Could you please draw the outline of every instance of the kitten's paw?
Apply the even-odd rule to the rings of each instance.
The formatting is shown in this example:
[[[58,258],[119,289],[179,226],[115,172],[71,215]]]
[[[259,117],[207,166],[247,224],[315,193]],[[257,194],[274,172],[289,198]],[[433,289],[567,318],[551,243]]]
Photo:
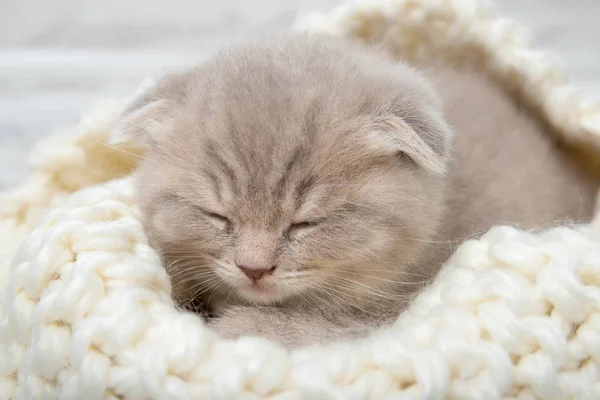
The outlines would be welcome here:
[[[260,326],[264,316],[256,310],[252,308],[240,307],[234,307],[229,309],[223,315],[209,319],[208,326],[224,338],[229,339],[235,339],[242,336],[263,336],[263,330]]]
[[[225,316],[221,317],[209,319],[207,323],[208,327],[218,334],[221,337],[225,339],[236,339],[242,336],[253,335],[247,327],[245,323],[237,323],[229,318]]]
[[[249,307],[234,307],[221,316],[210,319],[207,323],[208,327],[225,339],[236,339],[243,336],[256,336],[275,341],[287,348],[292,348],[303,344],[302,337],[298,336],[298,331],[294,329],[285,329],[285,327],[292,328],[285,320],[288,316],[279,313],[275,310]]]

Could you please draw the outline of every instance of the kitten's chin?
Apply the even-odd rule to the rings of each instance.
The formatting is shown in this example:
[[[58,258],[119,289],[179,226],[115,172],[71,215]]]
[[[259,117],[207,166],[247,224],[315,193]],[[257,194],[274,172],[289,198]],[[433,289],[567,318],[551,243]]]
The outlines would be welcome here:
[[[297,294],[297,290],[295,291],[291,288],[275,282],[270,282],[248,283],[245,282],[234,286],[238,298],[251,305],[264,306],[269,306],[279,304],[293,297]]]
[[[245,285],[242,287],[238,287],[237,292],[238,296],[248,303],[255,305],[261,305],[266,306],[275,304],[285,300],[288,296],[283,293],[273,286],[257,285]]]

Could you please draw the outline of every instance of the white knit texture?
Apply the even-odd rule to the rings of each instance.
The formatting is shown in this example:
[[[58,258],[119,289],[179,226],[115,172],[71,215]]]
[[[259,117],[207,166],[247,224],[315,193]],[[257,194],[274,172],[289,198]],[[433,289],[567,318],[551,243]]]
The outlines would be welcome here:
[[[507,227],[496,226],[479,239],[462,244],[431,287],[421,294],[393,327],[363,340],[288,351],[271,342],[257,338],[222,341],[194,315],[177,311],[169,295],[171,286],[155,252],[147,244],[132,191],[131,174],[143,150],[123,144],[119,152],[106,146],[110,126],[124,102],[111,102],[100,105],[75,128],[41,143],[31,156],[32,174],[22,187],[0,198],[0,399],[86,399],[442,399],[600,399],[600,219],[575,229],[559,228],[534,234]],[[600,107],[585,100],[569,85],[562,69],[550,56],[528,48],[525,33],[515,23],[495,17],[489,7],[476,0],[372,0],[346,5],[326,15],[310,15],[298,27],[313,32],[384,43],[400,57],[419,58],[434,54],[451,59],[468,59],[503,82],[553,126],[564,140],[600,148]]]

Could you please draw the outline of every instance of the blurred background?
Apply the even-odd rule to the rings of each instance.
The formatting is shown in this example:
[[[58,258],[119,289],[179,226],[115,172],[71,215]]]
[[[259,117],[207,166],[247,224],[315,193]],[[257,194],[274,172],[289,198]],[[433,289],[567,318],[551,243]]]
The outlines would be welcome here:
[[[326,11],[339,4],[339,0],[0,0],[0,190],[18,183],[26,174],[25,163],[29,148],[40,137],[69,126],[99,97],[127,96],[145,78],[200,61],[228,42],[288,29],[300,14],[312,11]],[[538,46],[553,51],[565,61],[571,71],[573,80],[589,94],[600,97],[600,26],[600,0],[496,0],[495,4],[503,14],[518,20],[533,32]]]

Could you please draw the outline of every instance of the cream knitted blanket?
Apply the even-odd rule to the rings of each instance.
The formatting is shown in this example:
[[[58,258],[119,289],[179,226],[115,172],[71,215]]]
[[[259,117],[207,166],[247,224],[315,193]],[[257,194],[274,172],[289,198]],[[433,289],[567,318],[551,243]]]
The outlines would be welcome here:
[[[222,341],[195,316],[177,311],[169,295],[170,283],[140,225],[129,176],[142,150],[125,146],[118,151],[105,146],[111,122],[124,104],[116,101],[99,105],[77,126],[40,144],[31,157],[32,174],[22,187],[4,195],[0,201],[0,399],[287,399],[569,399],[600,399],[600,221],[574,229],[558,228],[535,235],[507,227],[495,227],[480,239],[463,243],[434,283],[391,328],[364,340],[289,351],[260,338],[243,338],[236,341]],[[468,60],[487,71],[514,91],[516,100],[523,101],[554,127],[563,140],[600,150],[600,106],[586,102],[567,82],[565,73],[550,56],[529,49],[525,33],[512,22],[495,17],[492,10],[477,0],[370,0],[344,6],[326,15],[309,15],[298,27],[318,33],[337,35],[385,45],[399,56],[417,59],[433,55],[452,60]]]

